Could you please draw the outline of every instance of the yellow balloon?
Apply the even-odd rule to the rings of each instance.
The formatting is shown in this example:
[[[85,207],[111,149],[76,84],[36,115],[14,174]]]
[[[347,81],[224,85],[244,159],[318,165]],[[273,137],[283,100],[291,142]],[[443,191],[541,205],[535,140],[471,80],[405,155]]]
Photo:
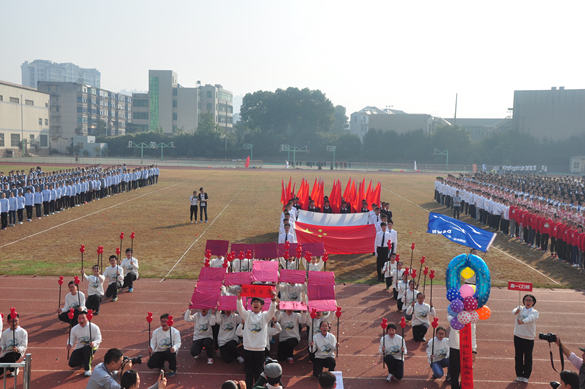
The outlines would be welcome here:
[[[475,274],[475,272],[469,267],[467,267],[461,271],[461,275],[464,279],[468,279],[474,276]]]
[[[476,285],[471,285],[472,288],[475,294],[476,291]]]

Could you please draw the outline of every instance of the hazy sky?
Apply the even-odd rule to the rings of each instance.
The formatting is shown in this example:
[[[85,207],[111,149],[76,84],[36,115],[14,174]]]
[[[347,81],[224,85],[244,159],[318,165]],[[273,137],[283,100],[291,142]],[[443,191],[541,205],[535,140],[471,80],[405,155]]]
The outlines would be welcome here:
[[[584,12],[585,3],[581,1],[546,2],[530,1],[366,1],[240,0],[174,1],[114,0],[91,1],[0,0],[0,80],[21,83],[20,65],[26,60],[44,59],[56,62],[71,62],[83,67],[97,68],[101,73],[101,87],[110,90],[147,90],[148,69],[172,69],[178,73],[179,84],[195,87],[196,82],[221,84],[236,95],[262,90],[292,87],[321,89],[335,105],[342,104],[351,113],[370,104],[382,108],[388,105],[412,113],[430,113],[446,117],[453,116],[455,93],[459,94],[458,117],[504,117],[512,105],[514,89],[548,89],[552,86],[564,86],[568,89],[585,88]]]

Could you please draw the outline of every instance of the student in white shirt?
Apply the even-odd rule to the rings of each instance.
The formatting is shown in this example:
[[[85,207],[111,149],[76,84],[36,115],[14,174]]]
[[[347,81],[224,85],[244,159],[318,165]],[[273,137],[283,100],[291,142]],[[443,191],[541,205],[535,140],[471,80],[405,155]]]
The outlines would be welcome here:
[[[93,356],[97,351],[102,340],[100,329],[97,325],[89,322],[86,315],[88,312],[84,311],[78,315],[78,324],[71,329],[70,336],[67,341],[67,349],[69,350],[74,349],[70,356],[68,364],[70,368],[75,368],[83,366],[87,377],[91,375],[91,368]]]
[[[401,270],[400,280],[397,284],[396,286],[397,294],[397,310],[402,311],[405,306],[404,302],[405,300],[405,294],[407,289],[408,281],[408,275],[403,271],[405,270]],[[401,267],[402,263],[400,262],[398,266]]]
[[[190,198],[190,216],[191,224],[193,224],[193,217],[195,217],[195,223],[197,223],[197,219],[198,201],[197,191],[193,191],[193,195]]]
[[[436,316],[436,313],[432,302],[429,304],[424,303],[425,295],[422,291],[417,294],[417,302],[412,302],[406,313],[412,316],[412,331],[414,340],[418,342],[426,342],[425,336],[429,326],[429,315]]]
[[[282,328],[279,338],[277,357],[278,361],[284,361],[285,359],[290,363],[294,362],[293,356],[295,347],[297,346],[300,341],[300,327],[306,323],[307,311],[305,311],[301,314],[292,310],[279,311],[281,312],[276,317]]]
[[[427,354],[428,362],[431,367],[433,374],[433,378],[436,379],[443,377],[445,367],[449,367],[449,340],[446,336],[446,331],[444,327],[440,326],[435,330],[436,336],[427,343]],[[450,380],[449,368],[447,372],[447,377],[446,381]]]
[[[526,294],[523,298],[523,302],[524,306],[519,306],[515,308],[513,312],[516,316],[514,332],[515,362],[515,368],[517,377],[516,381],[528,383],[532,370],[532,356],[534,345],[534,339],[536,335],[536,321],[539,317],[539,313],[533,308],[536,303],[536,297],[530,294]]]
[[[249,259],[245,258],[241,260],[237,257],[233,262],[233,272],[246,272],[251,271],[253,259]]]
[[[395,255],[394,253],[390,255],[390,260],[385,262],[382,271],[383,274],[386,282],[386,286],[385,290],[389,290],[390,286],[394,285],[393,284],[393,277],[396,272],[397,267],[396,258],[396,253]]]
[[[311,271],[320,271],[324,268],[324,263],[321,257],[316,256],[312,256],[311,258],[311,262],[307,263],[306,259],[303,257],[301,258],[301,262],[306,270]]]
[[[329,332],[330,327],[330,323],[323,321],[319,325],[320,333],[316,334],[310,344],[310,351],[315,354],[313,361],[313,374],[316,378],[322,373],[325,366],[330,371],[334,371],[336,366],[335,356],[335,352],[339,347],[335,336]]]
[[[229,310],[222,311],[224,312],[218,311],[211,317],[210,326],[219,325],[218,340],[219,349],[221,352],[221,356],[226,363],[230,363],[235,359],[240,363],[244,363],[244,359],[240,355],[237,348],[238,344],[238,337],[236,334],[236,330],[241,321],[241,317],[237,314]]]
[[[275,285],[277,290],[280,294],[280,301],[301,301],[302,293],[307,293],[307,287],[305,283],[301,284],[289,283],[279,283]]]
[[[64,307],[57,310],[59,320],[74,326],[78,324],[77,318],[79,314],[85,307],[85,296],[82,292],[78,291],[78,286],[72,281],[68,282],[68,286],[70,293],[67,294],[65,298]],[[68,314],[73,307],[75,316],[74,316],[73,320],[69,320]]]
[[[394,378],[398,380],[403,379],[404,367],[404,357],[407,353],[407,349],[402,337],[396,333],[396,325],[393,323],[389,323],[386,330],[387,331],[387,335],[380,339],[379,352],[383,357],[388,369],[389,374],[385,381],[389,382]]]
[[[133,251],[131,248],[127,248],[125,253],[127,257],[122,261],[121,266],[124,270],[125,274],[124,279],[124,283],[123,288],[128,287],[128,292],[133,292],[133,282],[139,278],[139,275],[138,271],[139,267],[138,260],[133,257]]]
[[[273,318],[276,311],[276,296],[274,291],[272,297],[272,302],[268,311],[263,313],[262,308],[264,304],[264,299],[256,298],[252,298],[252,310],[248,311],[243,305],[241,296],[239,294],[237,304],[238,312],[245,324],[243,331],[244,359],[244,365],[246,376],[246,385],[251,388],[263,371],[265,354],[264,352],[267,345],[267,336],[269,321]]]
[[[413,279],[408,282],[408,288],[405,292],[403,298],[403,304],[402,308],[406,321],[408,322],[413,319],[412,312],[408,314],[408,310],[411,306],[416,300],[416,296],[418,296],[419,292],[415,287],[415,283]]]
[[[390,235],[390,239],[392,244],[392,246],[390,250],[391,253],[396,253],[397,251],[397,233],[393,228],[393,222],[394,221],[390,220],[387,223],[387,231]]]
[[[374,250],[377,256],[377,268],[378,282],[383,282],[384,280],[382,272],[383,265],[388,261],[390,251],[388,245],[388,241],[390,238],[390,233],[386,231],[387,225],[383,221],[380,225],[381,231],[376,233],[375,241]]]
[[[284,223],[284,232],[279,235],[278,242],[279,244],[282,243],[288,242],[293,243],[297,243],[296,239],[294,236],[290,231],[290,223],[286,223],[285,225]]]
[[[213,359],[214,345],[211,320],[214,315],[209,309],[201,309],[200,313],[192,309],[187,309],[184,316],[184,320],[188,322],[194,322],[193,341],[190,351],[191,355],[197,360],[199,357],[204,347],[207,355],[207,364],[213,364]]]
[[[100,272],[99,265],[94,265],[92,268],[93,275],[89,276],[90,277],[86,276],[83,269],[81,269],[81,273],[84,280],[88,281],[88,295],[87,300],[85,306],[93,311],[93,315],[95,316],[99,315],[100,307],[101,302],[104,295],[103,285],[105,278]]]
[[[0,341],[0,363],[16,363],[26,352],[28,345],[28,332],[19,326],[20,315],[16,313],[16,318],[12,318],[9,313],[7,321],[8,327],[2,334]],[[7,376],[16,376],[19,372],[18,368],[7,368],[8,373]],[[13,337],[15,341],[13,344]],[[13,327],[14,329],[14,335],[13,332]]]
[[[181,338],[179,330],[174,327],[169,327],[167,323],[169,315],[166,313],[160,316],[160,327],[153,331],[149,349],[152,354],[147,365],[149,369],[164,369],[165,362],[168,362],[169,372],[167,377],[171,377],[175,376],[177,368],[177,354],[181,345]]]
[[[105,295],[107,297],[112,297],[112,301],[116,302],[118,299],[118,290],[122,287],[122,283],[124,279],[124,270],[118,264],[117,255],[110,255],[109,260],[111,266],[107,267],[103,274],[109,282],[109,284],[106,290]]]
[[[24,196],[25,198],[25,206],[27,218],[27,221],[31,222],[32,220],[32,211],[34,204],[34,195],[32,192],[31,188],[27,188],[26,193]]]

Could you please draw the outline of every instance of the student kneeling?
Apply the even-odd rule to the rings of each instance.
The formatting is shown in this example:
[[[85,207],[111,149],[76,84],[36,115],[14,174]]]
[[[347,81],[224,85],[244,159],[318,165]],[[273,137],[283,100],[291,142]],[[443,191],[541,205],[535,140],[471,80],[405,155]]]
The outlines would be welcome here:
[[[169,315],[166,313],[160,316],[160,327],[153,332],[150,344],[149,352],[152,353],[147,365],[151,369],[164,369],[165,362],[168,362],[169,370],[168,376],[171,377],[175,376],[177,368],[177,364],[176,357],[181,344],[180,332],[176,328],[168,326],[167,322]]]
[[[86,315],[88,313],[84,310],[78,314],[78,324],[71,329],[70,337],[67,342],[67,349],[75,348],[74,349],[69,359],[69,366],[72,368],[77,368],[83,366],[85,371],[85,376],[90,376],[92,372],[91,367],[93,356],[97,351],[102,339],[100,330],[98,326],[89,322]]]
[[[396,334],[396,325],[390,322],[387,327],[387,335],[380,339],[379,353],[383,355],[385,363],[388,369],[388,376],[386,380],[389,383],[394,378],[398,380],[402,379],[404,371],[404,357],[407,353],[407,349],[402,337]]]
[[[334,371],[336,366],[335,353],[339,346],[334,335],[328,332],[330,327],[329,323],[325,321],[320,323],[320,332],[314,336],[310,346],[310,351],[316,354],[313,363],[313,376],[318,377],[323,371],[324,367],[328,368],[329,371]]]
[[[435,310],[432,304],[424,304],[425,294],[420,292],[417,295],[417,303],[413,302],[406,312],[407,315],[412,315],[412,331],[414,340],[418,342],[425,342],[426,340],[425,336],[429,326],[429,315],[436,316]]]

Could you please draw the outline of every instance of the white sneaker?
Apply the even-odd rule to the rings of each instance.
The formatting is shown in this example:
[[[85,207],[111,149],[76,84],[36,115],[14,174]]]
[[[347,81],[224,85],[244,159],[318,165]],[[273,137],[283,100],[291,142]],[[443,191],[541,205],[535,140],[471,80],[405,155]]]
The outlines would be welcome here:
[[[386,379],[387,382],[391,382],[393,377],[392,373],[391,375],[390,373]]]
[[[9,373],[8,376],[9,377],[14,377],[18,375],[20,371],[19,372],[19,368],[15,368],[15,371]]]
[[[522,379],[524,383],[528,383],[529,381],[529,379],[528,378],[524,378]]]
[[[201,354],[195,356],[192,358],[196,359],[199,359],[200,355]]]
[[[239,357],[238,355],[237,360],[240,364],[243,364],[244,362],[244,358],[240,356]]]
[[[90,377],[92,373],[91,369],[86,371],[85,370],[84,376],[89,377]]]
[[[523,382],[523,378],[521,377],[517,377],[516,380],[518,382]]]
[[[211,358],[207,358],[207,364],[209,365],[213,364],[213,359]]]

